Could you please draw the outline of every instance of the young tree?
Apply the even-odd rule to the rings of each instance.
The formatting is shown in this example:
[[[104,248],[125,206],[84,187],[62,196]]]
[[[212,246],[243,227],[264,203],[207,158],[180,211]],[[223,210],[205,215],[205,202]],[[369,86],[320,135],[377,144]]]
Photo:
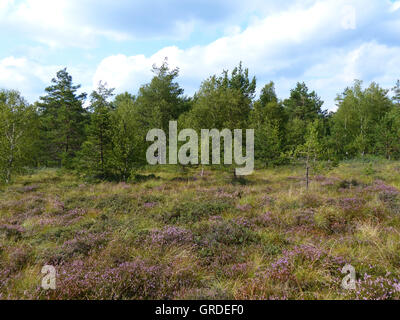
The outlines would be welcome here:
[[[95,176],[104,179],[110,176],[112,148],[112,117],[113,105],[109,100],[113,95],[114,89],[108,89],[106,85],[99,81],[98,90],[91,92],[91,103],[89,109],[91,113],[91,120],[87,130],[88,138],[83,145],[80,155],[81,168]]]
[[[250,127],[255,129],[255,155],[256,159],[268,164],[276,163],[281,157],[283,151],[283,143],[285,135],[285,127],[286,117],[282,103],[278,99],[275,92],[274,83],[270,81],[262,90],[259,100],[254,103],[254,107],[250,116]]]
[[[316,161],[321,157],[323,148],[320,142],[319,129],[321,123],[318,119],[308,125],[307,129],[307,133],[305,138],[305,142],[303,145],[299,145],[296,150],[295,153],[296,158],[304,159],[306,170],[306,184],[307,190],[309,187],[309,171],[312,165],[315,165]]]
[[[82,144],[85,140],[84,129],[87,118],[86,110],[83,107],[83,103],[86,98],[86,93],[78,94],[77,92],[81,85],[73,85],[71,77],[65,69],[59,71],[56,76],[52,81],[53,85],[46,88],[46,96],[41,97],[38,104],[41,122],[41,141],[43,153],[42,160],[46,165],[52,165],[56,163],[60,166],[65,166],[70,167],[73,159],[77,151],[79,151]]]
[[[112,117],[112,142],[113,146],[112,159],[112,167],[118,177],[124,181],[127,181],[133,169],[145,163],[146,146],[142,138],[140,125],[137,120],[137,109],[135,96],[128,93],[117,95],[114,101],[115,110]]]
[[[267,165],[276,164],[281,156],[282,150],[281,146],[282,140],[280,133],[279,125],[274,121],[267,120],[262,123],[256,124],[254,128],[255,130],[255,159],[260,161]]]
[[[316,119],[324,117],[327,112],[322,110],[323,102],[320,98],[315,92],[316,91],[309,92],[309,90],[305,83],[297,83],[296,88],[292,89],[290,93],[290,98],[285,100],[284,103],[285,109],[288,115],[289,119],[297,118],[306,122],[309,123]]]
[[[292,89],[290,93],[290,97],[283,102],[286,114],[288,119],[285,130],[286,134],[285,138],[286,146],[286,150],[289,152],[293,152],[297,146],[302,145],[305,143],[306,130],[308,125],[317,119],[323,119],[326,115],[326,111],[321,110],[323,102],[320,98],[313,90],[311,93],[305,83],[297,83],[296,88]]]
[[[154,65],[152,70],[155,75],[149,84],[144,85],[140,88],[136,103],[137,107],[137,116],[143,130],[143,136],[145,136],[148,130],[154,128],[161,129],[168,133],[169,121],[178,119],[183,112],[187,111],[189,106],[188,99],[183,96],[184,91],[175,80],[179,74],[179,69],[170,70],[167,59],[166,58],[162,65],[158,67]]]
[[[203,82],[199,90],[195,95],[193,102],[193,106],[188,115],[184,116],[192,128],[197,130],[204,129],[243,129],[247,128],[255,94],[256,84],[255,78],[249,80],[248,69],[243,70],[241,63],[229,76],[228,71],[224,71],[220,77],[213,76]]]
[[[348,156],[363,155],[374,152],[376,140],[377,125],[383,120],[385,116],[392,108],[392,103],[388,95],[388,90],[382,89],[376,83],[372,83],[369,87],[364,90],[362,88],[362,82],[357,80],[353,87],[347,88],[342,95],[338,96],[338,109],[336,113],[333,117],[332,135],[335,139],[338,152]]]
[[[375,143],[374,154],[378,155],[382,155],[389,159],[395,158],[399,156],[400,148],[400,108],[393,108],[390,112],[386,113],[385,115],[377,125],[376,127],[374,141],[375,139]]]
[[[37,138],[36,124],[37,126],[35,109],[26,102],[19,92],[11,90],[0,90],[0,180],[6,183],[10,183],[12,179],[12,174],[19,171],[23,165],[32,164],[29,157],[34,157],[34,139]]]

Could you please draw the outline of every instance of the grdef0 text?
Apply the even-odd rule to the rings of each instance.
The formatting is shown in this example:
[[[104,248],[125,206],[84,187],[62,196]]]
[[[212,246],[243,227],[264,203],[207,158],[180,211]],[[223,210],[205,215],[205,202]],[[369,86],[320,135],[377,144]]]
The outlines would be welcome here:
[[[205,315],[242,315],[244,311],[244,309],[242,305],[202,305],[199,310],[200,314]]]

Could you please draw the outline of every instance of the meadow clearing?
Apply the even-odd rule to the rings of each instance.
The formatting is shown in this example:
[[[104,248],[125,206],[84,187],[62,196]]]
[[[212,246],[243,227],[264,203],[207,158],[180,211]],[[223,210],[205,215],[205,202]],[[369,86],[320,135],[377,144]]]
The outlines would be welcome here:
[[[396,299],[400,297],[400,205],[400,162],[371,160],[342,162],[339,166],[311,173],[310,187],[307,191],[303,167],[290,166],[260,170],[245,179],[233,179],[231,171],[206,168],[202,177],[200,168],[161,167],[141,172],[129,183],[89,182],[71,172],[54,169],[37,170],[16,178],[15,184],[0,188],[0,299],[250,299],[254,300],[277,299]],[[41,289],[43,265],[52,265],[57,269],[56,290]],[[345,275],[340,272],[346,264],[353,265],[357,274],[356,290],[343,290],[341,283]]]

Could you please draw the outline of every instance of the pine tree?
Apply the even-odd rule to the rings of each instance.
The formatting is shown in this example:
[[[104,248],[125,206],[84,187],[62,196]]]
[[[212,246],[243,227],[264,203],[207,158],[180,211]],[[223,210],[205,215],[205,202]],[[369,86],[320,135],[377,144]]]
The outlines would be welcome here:
[[[140,121],[144,136],[145,136],[148,130],[156,128],[168,132],[169,124],[170,120],[177,120],[182,113],[188,110],[189,105],[187,98],[183,96],[184,91],[175,80],[179,74],[179,70],[178,68],[170,70],[167,58],[160,67],[153,65],[153,70],[154,76],[150,83],[145,85],[140,88],[136,103],[137,105],[137,116],[139,121]]]
[[[309,92],[309,90],[305,83],[297,83],[296,88],[291,90],[290,94],[290,98],[285,100],[284,104],[290,120],[296,118],[307,122],[308,123],[313,121],[326,115],[326,111],[321,110],[323,102],[320,98],[315,92],[316,91]]]
[[[76,92],[80,89],[80,85],[73,85],[72,78],[65,68],[57,73],[56,78],[52,79],[53,84],[45,89],[46,96],[41,97],[38,105],[40,114],[42,134],[41,138],[41,142],[43,153],[41,159],[46,165],[55,165],[71,167],[72,161],[77,151],[79,151],[84,140],[85,140],[84,131],[85,124],[87,120],[87,114],[83,107],[83,103],[86,98],[86,93],[79,94]]]

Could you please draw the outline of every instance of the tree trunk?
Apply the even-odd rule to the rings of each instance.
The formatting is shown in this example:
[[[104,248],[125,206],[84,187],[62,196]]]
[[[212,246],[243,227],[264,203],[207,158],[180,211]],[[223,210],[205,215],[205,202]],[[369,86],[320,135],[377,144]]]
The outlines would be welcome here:
[[[307,163],[306,172],[306,187],[308,191],[309,189],[309,167]]]

